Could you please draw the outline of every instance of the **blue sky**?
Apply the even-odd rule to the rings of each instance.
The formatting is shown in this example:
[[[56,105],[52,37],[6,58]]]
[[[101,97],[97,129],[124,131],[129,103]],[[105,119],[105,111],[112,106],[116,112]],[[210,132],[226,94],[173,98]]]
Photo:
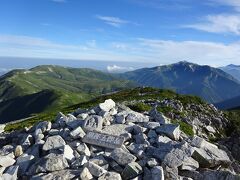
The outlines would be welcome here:
[[[161,65],[176,62],[182,60],[186,60],[201,64],[208,64],[214,66],[226,65],[231,63],[240,64],[240,0],[204,0],[200,1],[194,0],[1,0],[0,5],[0,56],[28,57],[70,59],[117,61],[147,62]]]

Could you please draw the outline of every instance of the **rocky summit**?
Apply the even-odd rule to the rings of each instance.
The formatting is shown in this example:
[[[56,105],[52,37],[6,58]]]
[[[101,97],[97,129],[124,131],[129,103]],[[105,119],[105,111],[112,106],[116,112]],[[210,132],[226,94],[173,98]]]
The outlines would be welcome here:
[[[209,142],[211,139],[221,135],[221,130],[226,126],[228,120],[224,118],[223,114],[212,105],[196,105],[192,104],[184,105],[179,101],[171,101],[165,100],[152,102],[152,101],[147,102],[153,108],[149,111],[146,111],[142,113],[134,111],[128,107],[123,103],[115,103],[111,98],[90,109],[79,109],[67,115],[59,113],[54,121],[50,122],[44,121],[23,130],[10,132],[6,132],[1,128],[0,141],[0,179],[6,180],[25,179],[31,179],[35,180],[46,179],[78,179],[87,180],[91,179],[108,180],[128,180],[132,179],[137,180],[162,180],[166,179],[173,180],[239,180],[240,166],[227,146],[225,148],[224,143],[219,144]],[[181,118],[181,114],[174,112],[166,116],[157,110],[159,106],[163,108],[165,104],[183,113],[187,112],[188,116]],[[191,134],[182,123],[191,125]],[[174,122],[173,119],[180,119]]]

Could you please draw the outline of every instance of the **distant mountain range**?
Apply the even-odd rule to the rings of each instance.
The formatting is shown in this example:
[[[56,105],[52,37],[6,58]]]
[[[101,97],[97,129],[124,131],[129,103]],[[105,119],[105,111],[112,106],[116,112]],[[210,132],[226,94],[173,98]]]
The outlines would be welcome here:
[[[174,90],[179,93],[186,94],[196,95],[201,97],[210,103],[219,102],[224,100],[233,98],[240,95],[240,82],[230,75],[223,71],[219,69],[208,66],[202,66],[184,61],[169,65],[159,66],[151,68],[144,68],[129,72],[123,74],[122,77],[136,82],[144,86],[148,86],[160,88],[165,88]]]
[[[14,70],[0,77],[0,123],[22,118],[27,117],[31,114],[37,113],[45,111],[50,111],[61,107],[65,107],[84,101],[88,100],[93,97],[110,92],[125,89],[136,85],[128,80],[123,80],[110,74],[95,70],[83,68],[70,68],[66,67],[45,65],[46,66],[40,66],[27,70]]]
[[[235,78],[240,81],[240,65],[236,65],[230,64],[230,65],[222,67],[219,68],[221,69],[227,73],[231,75]]]
[[[208,66],[202,66],[184,61],[178,63],[150,68],[144,68],[120,74],[111,74],[96,70],[84,68],[73,68],[49,65],[38,66],[34,68],[30,69],[13,70],[0,77],[0,123],[28,117],[36,113],[49,112],[85,101],[97,96],[111,92],[138,86],[148,86],[166,89],[170,89],[182,94],[196,95],[211,103],[225,102],[216,106],[222,108],[226,108],[238,106],[238,99],[240,99],[240,82],[230,75],[222,70]]]

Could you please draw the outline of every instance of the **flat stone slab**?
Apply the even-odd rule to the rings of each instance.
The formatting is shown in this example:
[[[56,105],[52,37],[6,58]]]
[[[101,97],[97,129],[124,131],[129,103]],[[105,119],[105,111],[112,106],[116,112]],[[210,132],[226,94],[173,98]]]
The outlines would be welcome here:
[[[112,149],[119,148],[121,147],[124,141],[124,137],[120,136],[115,136],[101,133],[92,131],[89,131],[84,137],[82,140],[84,142],[88,144],[96,145],[98,146]]]

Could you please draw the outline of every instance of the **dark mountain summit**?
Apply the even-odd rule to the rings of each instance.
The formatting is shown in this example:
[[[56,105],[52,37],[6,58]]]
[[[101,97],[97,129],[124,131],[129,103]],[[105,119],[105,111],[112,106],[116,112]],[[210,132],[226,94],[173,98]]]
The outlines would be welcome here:
[[[181,61],[181,62],[169,65],[159,66],[151,68],[146,68],[140,69],[123,74],[124,77],[130,80],[132,80],[142,85],[147,86],[162,88],[172,89],[179,93],[196,95],[201,97],[209,102],[217,102],[231,98],[240,95],[240,84],[235,78],[223,71],[219,69],[208,66],[202,66],[185,61]]]

